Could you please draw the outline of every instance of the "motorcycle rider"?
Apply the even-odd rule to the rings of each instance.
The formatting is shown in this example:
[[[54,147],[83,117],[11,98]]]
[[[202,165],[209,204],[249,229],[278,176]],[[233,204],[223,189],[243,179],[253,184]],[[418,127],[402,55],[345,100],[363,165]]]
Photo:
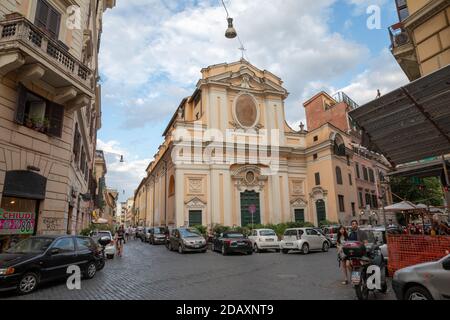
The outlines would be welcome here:
[[[368,239],[366,233],[359,229],[359,225],[357,220],[353,220],[351,223],[351,230],[348,236],[348,240],[346,241],[356,241],[364,243],[364,245],[368,245]],[[351,264],[349,260],[346,261],[346,262],[348,270],[351,274],[352,268]]]

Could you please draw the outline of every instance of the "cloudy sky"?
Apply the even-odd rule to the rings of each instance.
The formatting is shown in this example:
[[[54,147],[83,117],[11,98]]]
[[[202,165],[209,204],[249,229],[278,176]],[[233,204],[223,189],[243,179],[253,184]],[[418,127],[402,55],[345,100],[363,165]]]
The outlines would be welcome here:
[[[99,134],[98,148],[107,152],[108,171],[107,185],[120,191],[122,201],[131,196],[145,174],[145,170],[162,141],[162,133],[182,98],[191,95],[200,76],[201,68],[214,64],[239,60],[241,54],[238,39],[229,40],[224,37],[226,26],[226,14],[219,0],[118,0],[116,8],[105,13],[100,57],[102,89],[103,126]],[[330,93],[342,90],[360,104],[374,99],[378,88],[384,94],[407,81],[388,49],[390,43],[387,27],[398,21],[393,0],[225,0],[231,15],[235,20],[235,26],[246,48],[246,59],[261,69],[266,69],[281,77],[290,95],[286,102],[286,119],[293,126],[297,126],[304,118],[303,102],[322,89]],[[381,7],[381,29],[369,29],[367,9],[371,4]],[[124,154],[125,163],[120,163],[116,154]]]

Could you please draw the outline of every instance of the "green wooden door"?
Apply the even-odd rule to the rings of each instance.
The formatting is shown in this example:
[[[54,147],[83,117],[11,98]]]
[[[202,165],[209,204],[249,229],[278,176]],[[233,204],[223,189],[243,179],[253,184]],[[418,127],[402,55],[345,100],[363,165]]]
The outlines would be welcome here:
[[[296,209],[294,210],[295,216],[295,222],[305,222],[304,211],[304,209]]]
[[[248,191],[241,193],[241,226],[246,226],[254,224],[261,224],[260,207],[260,197],[258,192],[252,191]],[[249,209],[253,204],[256,208],[256,211],[253,216],[253,221],[252,219],[252,215],[249,211]]]
[[[189,226],[198,226],[202,225],[202,211],[200,210],[192,210],[190,211],[189,212]]]
[[[326,220],[326,209],[324,200],[318,200],[316,203],[317,220],[319,225],[321,222]]]

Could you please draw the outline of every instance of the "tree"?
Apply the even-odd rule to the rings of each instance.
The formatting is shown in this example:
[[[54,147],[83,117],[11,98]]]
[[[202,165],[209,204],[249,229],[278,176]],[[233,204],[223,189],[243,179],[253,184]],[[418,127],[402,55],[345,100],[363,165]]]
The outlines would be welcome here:
[[[427,205],[442,206],[444,197],[442,187],[439,178],[435,177],[430,177],[422,179],[414,179],[402,177],[392,177],[390,180],[390,184],[392,192],[403,199],[416,203],[423,203]],[[395,203],[401,200],[394,196]]]

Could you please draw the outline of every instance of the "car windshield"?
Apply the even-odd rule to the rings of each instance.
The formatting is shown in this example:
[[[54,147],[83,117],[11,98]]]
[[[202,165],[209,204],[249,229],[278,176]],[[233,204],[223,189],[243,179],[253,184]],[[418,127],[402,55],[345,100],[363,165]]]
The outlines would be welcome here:
[[[19,254],[42,253],[47,250],[54,240],[55,239],[49,238],[28,238],[18,243],[13,247],[6,251],[7,253],[18,254]]]
[[[261,236],[276,236],[276,233],[272,230],[261,230],[260,233]]]
[[[227,233],[229,234],[225,234],[224,237],[227,238],[244,238],[244,235],[241,233]]]
[[[155,228],[154,231],[155,234],[165,234],[166,230],[163,228]]]
[[[183,238],[199,237],[201,236],[198,232],[198,231],[190,229],[180,229],[180,234],[181,234]]]

